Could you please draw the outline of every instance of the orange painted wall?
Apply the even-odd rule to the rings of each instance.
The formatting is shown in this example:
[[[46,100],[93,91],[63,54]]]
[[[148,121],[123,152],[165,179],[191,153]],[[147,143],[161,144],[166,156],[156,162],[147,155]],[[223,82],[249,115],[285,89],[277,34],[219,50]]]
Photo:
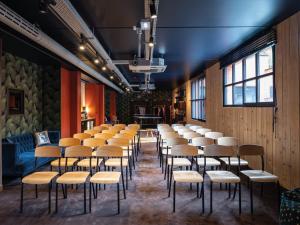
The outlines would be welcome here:
[[[80,76],[81,76],[79,71],[70,71],[64,68],[61,68],[61,137],[71,137],[75,133],[81,132],[81,113],[80,84]]]
[[[116,116],[116,92],[112,91],[110,93],[110,118],[114,118],[112,117]]]
[[[87,107],[88,113],[88,117],[91,118],[95,118],[96,122],[96,125],[100,125],[100,124],[104,123],[105,110],[104,99],[104,85],[100,84],[88,83],[85,86],[85,106]]]

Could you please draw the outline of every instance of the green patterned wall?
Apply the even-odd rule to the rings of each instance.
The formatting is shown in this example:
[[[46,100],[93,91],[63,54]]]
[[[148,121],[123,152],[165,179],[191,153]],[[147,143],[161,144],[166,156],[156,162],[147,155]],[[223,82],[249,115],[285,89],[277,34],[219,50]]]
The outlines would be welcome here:
[[[43,129],[60,129],[60,82],[59,71],[49,67],[44,67],[28,61],[27,60],[13,55],[9,53],[6,53],[1,57],[2,79],[1,87],[2,91],[1,101],[2,111],[1,118],[3,126],[1,131],[2,137],[5,137],[30,132],[40,131]],[[7,92],[9,88],[19,89],[24,91],[24,114],[14,115],[9,115],[7,108]]]

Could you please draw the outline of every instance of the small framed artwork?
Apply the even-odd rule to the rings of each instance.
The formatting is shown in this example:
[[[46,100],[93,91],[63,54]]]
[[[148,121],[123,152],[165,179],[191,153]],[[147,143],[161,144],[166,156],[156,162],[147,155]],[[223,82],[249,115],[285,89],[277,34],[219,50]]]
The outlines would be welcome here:
[[[13,89],[8,89],[8,113],[12,115],[19,114],[24,114],[24,92],[23,90]]]

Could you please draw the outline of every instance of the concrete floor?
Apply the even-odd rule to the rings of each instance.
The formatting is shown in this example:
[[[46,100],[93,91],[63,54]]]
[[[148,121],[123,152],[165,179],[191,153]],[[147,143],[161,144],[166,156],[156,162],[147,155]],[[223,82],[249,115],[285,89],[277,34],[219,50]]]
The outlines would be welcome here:
[[[76,224],[107,224],[111,225],[120,224],[132,225],[151,224],[155,225],[164,224],[176,225],[201,224],[228,224],[232,225],[237,224],[278,224],[276,190],[272,185],[266,186],[263,198],[260,194],[258,186],[254,195],[254,215],[250,216],[249,193],[247,187],[243,185],[242,190],[242,215],[238,214],[238,197],[235,200],[227,199],[228,193],[224,190],[220,190],[217,184],[214,189],[214,212],[209,215],[209,188],[207,180],[205,187],[205,214],[201,215],[201,199],[196,199],[196,188],[190,190],[188,184],[181,184],[177,185],[177,190],[176,213],[172,213],[172,198],[167,198],[166,184],[161,173],[155,147],[154,139],[148,138],[143,139],[142,152],[139,156],[138,165],[133,175],[133,180],[129,182],[129,187],[126,200],[121,199],[121,211],[120,215],[116,215],[117,208],[116,195],[116,187],[112,186],[105,190],[101,190],[97,200],[93,200],[93,209],[91,214],[83,214],[83,194],[82,189],[77,190],[70,190],[68,193],[68,199],[62,199],[62,195],[60,195],[58,215],[53,213],[49,215],[47,212],[47,191],[46,187],[39,187],[39,199],[34,199],[34,186],[26,186],[25,191],[24,214],[18,212],[19,209],[20,185],[10,185],[6,187],[4,191],[0,193],[0,224],[14,225],[57,224],[55,225]],[[52,204],[54,210],[54,191],[52,195],[53,199]]]

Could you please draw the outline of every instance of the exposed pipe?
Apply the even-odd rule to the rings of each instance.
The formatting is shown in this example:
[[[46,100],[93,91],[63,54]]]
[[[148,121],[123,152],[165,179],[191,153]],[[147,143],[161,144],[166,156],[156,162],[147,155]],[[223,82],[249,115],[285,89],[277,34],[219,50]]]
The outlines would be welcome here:
[[[142,42],[141,44],[142,40],[142,32],[141,28],[137,28],[138,38],[138,58],[141,58],[141,50]]]
[[[0,21],[15,30],[28,38],[36,43],[52,52],[75,66],[88,74],[92,76],[101,82],[121,93],[124,93],[120,88],[110,81],[108,80],[99,73],[87,65],[77,57],[58,43],[46,34],[15,12],[5,5],[4,3],[0,2]]]
[[[91,45],[107,63],[107,66],[110,70],[115,72],[121,79],[123,83],[131,89],[130,85],[126,78],[124,76],[119,70],[113,63],[112,60],[101,44],[96,37],[82,18],[70,2],[69,0],[56,0],[56,5],[50,5],[50,9],[55,12],[54,14],[59,16],[60,18],[64,20],[65,23],[77,33],[77,35],[83,34],[84,36],[88,38],[89,42]]]

